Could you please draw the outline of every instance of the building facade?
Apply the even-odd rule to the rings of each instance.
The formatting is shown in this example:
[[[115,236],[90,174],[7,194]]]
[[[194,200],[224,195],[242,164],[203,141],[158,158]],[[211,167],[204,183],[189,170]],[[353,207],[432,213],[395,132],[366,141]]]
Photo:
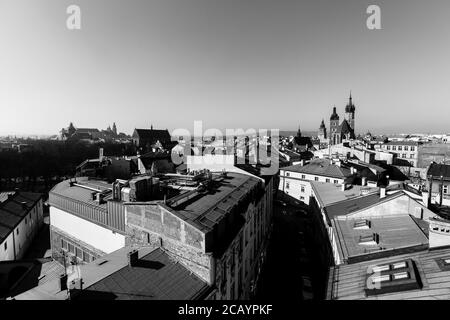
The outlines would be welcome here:
[[[0,203],[0,261],[9,260],[21,260],[41,227],[43,223],[43,208],[42,195],[37,193],[25,192],[18,192],[18,191],[8,195],[7,199]]]

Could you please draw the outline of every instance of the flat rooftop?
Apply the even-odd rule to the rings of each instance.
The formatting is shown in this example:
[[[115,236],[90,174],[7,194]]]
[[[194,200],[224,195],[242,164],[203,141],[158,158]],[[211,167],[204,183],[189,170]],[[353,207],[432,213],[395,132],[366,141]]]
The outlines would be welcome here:
[[[228,172],[226,177],[224,177],[219,181],[215,181],[211,190],[207,192],[199,194],[177,206],[170,206],[173,211],[184,220],[196,226],[201,230],[206,231],[210,230],[235,206],[242,200],[261,182],[261,180],[244,174]]]
[[[353,185],[344,191],[341,190],[341,184],[332,184],[328,183],[311,181],[310,183],[316,192],[316,195],[323,206],[327,206],[331,204],[362,196],[368,194],[373,194],[378,193],[379,188],[375,187],[365,187],[357,185]]]
[[[369,219],[347,219],[344,217],[335,218],[332,223],[335,227],[338,242],[342,256],[346,260],[354,258],[365,259],[370,259],[371,256],[382,254],[388,255],[392,252],[400,252],[403,250],[409,250],[414,247],[423,248],[428,246],[428,238],[410,215],[403,215],[401,216],[395,216],[373,217]],[[374,242],[371,244],[361,242],[361,238],[374,235],[375,233],[378,237],[378,243]]]
[[[301,164],[291,166],[283,168],[280,170],[302,173],[330,177],[343,179],[351,176],[350,169],[345,166],[346,165],[339,166],[335,164],[331,164],[329,159],[312,159],[309,163],[302,166]]]

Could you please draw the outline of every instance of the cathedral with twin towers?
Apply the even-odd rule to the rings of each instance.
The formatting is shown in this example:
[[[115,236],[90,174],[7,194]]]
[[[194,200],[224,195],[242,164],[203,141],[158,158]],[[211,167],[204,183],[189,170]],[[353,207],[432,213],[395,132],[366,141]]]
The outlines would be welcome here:
[[[333,107],[333,112],[330,118],[330,126],[329,137],[327,134],[327,130],[325,124],[323,119],[319,128],[319,132],[318,136],[320,141],[327,142],[332,145],[339,144],[346,140],[355,139],[355,106],[353,103],[352,96],[350,92],[349,101],[345,108],[345,116],[343,121],[339,124],[340,118],[338,114],[337,115],[336,107]]]

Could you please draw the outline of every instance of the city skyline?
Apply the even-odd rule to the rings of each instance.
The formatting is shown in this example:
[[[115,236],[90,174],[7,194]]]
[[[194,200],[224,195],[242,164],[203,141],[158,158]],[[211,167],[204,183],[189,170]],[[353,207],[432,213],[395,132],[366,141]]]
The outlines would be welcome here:
[[[126,8],[118,1],[78,1],[82,14],[82,30],[67,30],[66,25],[68,1],[42,1],[38,3],[1,0],[0,5],[0,33],[6,47],[0,53],[0,106],[8,116],[0,118],[0,135],[26,134],[53,135],[70,122],[80,127],[104,128],[116,121],[119,131],[131,134],[135,127],[153,127],[162,129],[191,128],[195,120],[203,120],[205,128],[276,128],[283,130],[317,131],[323,118],[328,128],[330,114],[334,105],[341,117],[351,90],[356,105],[357,133],[446,133],[450,109],[446,107],[450,96],[445,80],[450,68],[447,62],[450,46],[445,39],[450,30],[445,14],[450,8],[449,2],[434,0],[435,6],[414,1],[376,1],[381,8],[382,30],[368,30],[366,25],[368,1],[283,1],[275,5],[267,1],[243,1],[211,2],[199,0],[185,1],[130,1]]]

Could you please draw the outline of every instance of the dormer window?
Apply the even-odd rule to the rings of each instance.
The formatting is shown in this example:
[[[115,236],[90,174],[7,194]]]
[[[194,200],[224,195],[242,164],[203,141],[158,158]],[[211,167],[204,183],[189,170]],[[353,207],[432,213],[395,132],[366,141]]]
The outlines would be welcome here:
[[[450,271],[450,255],[449,257],[439,258],[436,259],[436,261],[439,267],[442,271]]]

